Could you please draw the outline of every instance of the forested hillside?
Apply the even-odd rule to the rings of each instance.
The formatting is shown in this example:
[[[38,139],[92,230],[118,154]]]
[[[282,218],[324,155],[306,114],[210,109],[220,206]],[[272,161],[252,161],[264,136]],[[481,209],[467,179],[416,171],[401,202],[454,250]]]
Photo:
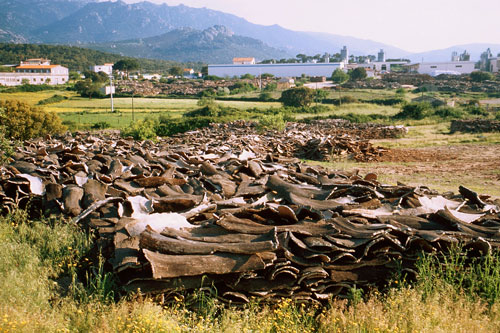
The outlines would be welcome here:
[[[0,62],[3,64],[17,64],[21,60],[32,58],[46,58],[51,60],[53,64],[59,64],[69,68],[70,71],[81,71],[88,70],[91,65],[107,63],[114,63],[119,60],[128,58],[119,55],[71,46],[31,44],[14,44],[0,43]],[[137,58],[141,71],[167,72],[169,68],[180,65],[179,63],[171,61]],[[200,70],[203,65],[200,63],[186,63],[181,66],[190,67]]]

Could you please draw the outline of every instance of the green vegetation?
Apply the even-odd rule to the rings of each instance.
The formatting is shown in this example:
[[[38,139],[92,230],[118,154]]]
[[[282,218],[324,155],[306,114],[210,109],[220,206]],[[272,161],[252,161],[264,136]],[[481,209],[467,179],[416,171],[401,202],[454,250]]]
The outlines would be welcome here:
[[[125,137],[131,137],[137,140],[156,140],[157,135],[156,134],[156,126],[157,124],[155,120],[146,118],[147,119],[135,121],[121,131],[121,135]]]
[[[36,104],[38,105],[44,105],[57,103],[62,101],[68,99],[68,97],[57,94],[54,95],[48,98],[41,100]]]
[[[169,68],[175,65],[180,65],[176,62],[163,60],[141,59],[136,59],[115,54],[108,53],[72,46],[52,45],[30,44],[14,44],[0,43],[0,58],[3,63],[10,64],[15,64],[22,60],[29,58],[47,58],[51,60],[53,64],[59,64],[68,68],[72,71],[78,71],[82,72],[88,70],[90,66],[107,63],[115,63],[121,60],[130,60],[138,62],[140,68],[144,71],[151,71],[167,73]],[[201,68],[201,63],[188,63],[184,66],[192,68]]]
[[[353,81],[362,80],[366,78],[367,77],[367,73],[365,68],[363,67],[358,67],[354,69],[349,71],[348,74],[349,75],[349,79]]]
[[[470,77],[472,81],[479,82],[490,80],[494,80],[495,76],[491,73],[482,71],[477,71],[469,74]]]
[[[61,124],[61,120],[55,113],[47,112],[39,108],[31,106],[28,104],[14,100],[8,100],[6,101],[0,101],[0,108],[1,112],[0,123],[0,127],[4,129],[6,138],[24,140],[35,137],[62,132],[66,128]]]
[[[349,79],[349,75],[339,68],[337,68],[332,74],[331,79],[334,83],[339,84],[341,84],[345,82]]]
[[[308,107],[314,100],[315,93],[314,90],[306,87],[300,87],[298,88],[294,88],[287,90],[283,91],[280,101],[282,102],[284,106],[295,107]]]

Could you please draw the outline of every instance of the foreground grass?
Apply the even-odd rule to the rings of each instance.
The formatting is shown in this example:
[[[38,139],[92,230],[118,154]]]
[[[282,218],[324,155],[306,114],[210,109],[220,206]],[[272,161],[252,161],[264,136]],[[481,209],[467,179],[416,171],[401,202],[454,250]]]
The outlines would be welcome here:
[[[350,298],[343,300],[333,300],[325,307],[293,304],[288,298],[273,306],[254,303],[242,309],[225,307],[213,298],[207,298],[199,293],[190,298],[176,297],[176,303],[163,306],[139,295],[132,295],[115,302],[114,293],[117,289],[111,287],[109,276],[102,271],[98,262],[87,264],[91,257],[92,237],[73,225],[57,221],[29,221],[25,213],[19,211],[0,219],[0,332],[215,332],[452,332],[498,332],[500,328],[500,309],[498,299],[500,287],[500,265],[496,256],[475,264],[476,271],[464,267],[460,250],[451,255],[451,272],[436,264],[434,256],[423,257],[419,271],[423,275],[422,282],[412,287],[406,285],[401,277],[395,277],[385,294],[374,290],[365,296],[357,289],[352,290]],[[75,272],[86,272],[89,279],[84,283]],[[191,310],[192,301],[198,302],[198,310]],[[70,281],[66,287],[60,280]]]

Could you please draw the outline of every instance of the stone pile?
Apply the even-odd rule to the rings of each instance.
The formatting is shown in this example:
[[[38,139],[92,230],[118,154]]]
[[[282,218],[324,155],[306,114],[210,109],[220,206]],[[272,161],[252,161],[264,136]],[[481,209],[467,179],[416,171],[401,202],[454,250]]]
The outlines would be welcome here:
[[[164,295],[167,300],[180,290],[190,290],[213,285],[220,300],[237,304],[247,303],[253,296],[270,303],[282,297],[289,297],[299,302],[322,302],[333,296],[344,296],[351,287],[381,286],[390,278],[398,262],[409,277],[414,277],[413,265],[420,251],[444,251],[452,244],[462,241],[475,257],[500,247],[500,218],[498,205],[461,186],[459,195],[440,195],[425,187],[393,186],[380,184],[375,174],[360,175],[355,172],[340,172],[302,164],[275,148],[253,148],[261,137],[223,136],[216,146],[207,133],[206,144],[191,134],[153,143],[80,133],[73,136],[27,141],[16,153],[8,166],[0,168],[0,202],[5,212],[17,205],[46,214],[61,214],[79,225],[95,229],[99,237],[97,244],[125,290]]]
[[[273,80],[263,80],[260,82],[255,79],[253,80],[219,80],[215,81],[209,80],[176,80],[170,83],[166,83],[146,80],[141,81],[133,80],[122,80],[117,82],[117,93],[122,94],[131,94],[143,96],[170,95],[191,96],[198,95],[202,92],[209,89],[216,90],[219,88],[229,88],[235,85],[236,82],[246,82],[252,84],[257,87],[261,84],[263,88]]]
[[[450,132],[453,133],[457,132],[470,133],[477,133],[496,132],[500,132],[500,121],[496,120],[484,119],[473,119],[471,120],[452,120],[450,127]]]

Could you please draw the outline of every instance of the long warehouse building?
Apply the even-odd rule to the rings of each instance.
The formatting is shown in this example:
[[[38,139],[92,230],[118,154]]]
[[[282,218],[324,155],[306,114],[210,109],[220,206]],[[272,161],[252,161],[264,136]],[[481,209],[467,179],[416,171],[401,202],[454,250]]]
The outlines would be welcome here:
[[[230,64],[208,65],[208,74],[220,77],[239,77],[245,74],[250,74],[256,76],[261,75],[265,73],[274,75],[276,77],[299,77],[303,74],[310,76],[321,76],[330,77],[337,68],[344,69],[344,63],[280,63],[278,64]]]

